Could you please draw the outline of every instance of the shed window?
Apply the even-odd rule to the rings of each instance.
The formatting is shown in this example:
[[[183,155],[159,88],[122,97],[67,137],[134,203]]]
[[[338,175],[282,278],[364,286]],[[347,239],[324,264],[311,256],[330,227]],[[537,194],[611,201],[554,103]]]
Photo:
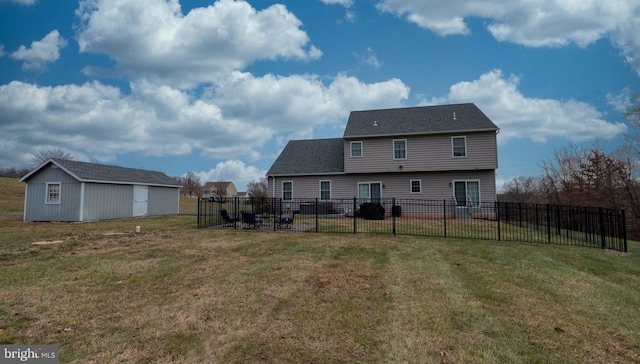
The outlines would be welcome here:
[[[45,203],[50,204],[59,204],[60,202],[61,187],[61,183],[57,182],[55,183],[46,183],[46,192]]]

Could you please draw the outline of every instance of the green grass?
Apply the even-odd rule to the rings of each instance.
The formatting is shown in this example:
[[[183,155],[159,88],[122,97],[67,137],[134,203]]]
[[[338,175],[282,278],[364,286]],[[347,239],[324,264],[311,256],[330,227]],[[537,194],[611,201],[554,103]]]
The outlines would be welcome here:
[[[638,242],[630,242],[630,253],[578,247],[504,242],[363,234],[326,234],[237,230],[197,229],[193,215],[73,224],[42,224],[0,221],[0,344],[60,344],[61,363],[110,362],[150,363],[155,362],[316,362],[531,363],[640,362],[640,258],[635,254],[640,248]],[[33,245],[43,239],[62,241],[51,245]]]

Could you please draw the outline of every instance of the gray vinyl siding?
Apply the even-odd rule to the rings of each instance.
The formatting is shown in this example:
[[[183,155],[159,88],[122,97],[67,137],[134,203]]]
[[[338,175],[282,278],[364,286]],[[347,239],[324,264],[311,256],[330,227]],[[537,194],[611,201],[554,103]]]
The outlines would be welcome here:
[[[100,184],[94,183],[85,183],[85,192],[83,213],[84,217],[83,221],[91,221],[122,218],[128,218],[133,216],[133,185]]]
[[[148,192],[148,215],[152,216],[169,215],[175,215],[179,213],[179,189],[175,188],[157,187],[150,186]]]
[[[475,171],[431,172],[419,172],[413,173],[403,172],[397,173],[373,174],[306,176],[298,176],[276,177],[275,182],[275,191],[273,177],[269,177],[269,197],[282,198],[282,181],[293,181],[293,199],[311,199],[320,198],[320,180],[331,180],[331,199],[350,199],[358,196],[358,183],[365,182],[378,182],[383,183],[382,198],[411,199],[440,200],[452,201],[453,197],[453,181],[480,181],[480,199],[484,202],[492,202],[496,200],[495,170],[490,169]],[[410,180],[421,180],[422,193],[411,193]]]
[[[58,168],[47,167],[42,169],[39,173],[33,176],[29,181],[26,188],[25,205],[25,212],[24,217],[25,221],[79,221],[79,215],[81,184],[76,180],[65,172]],[[46,204],[46,182],[61,182],[60,204]]]
[[[496,136],[495,131],[489,132],[463,133],[432,135],[410,136],[403,137],[406,141],[406,159],[393,159],[393,141],[398,137],[372,138],[357,139],[363,142],[362,147],[363,157],[350,157],[350,140],[345,140],[344,147],[345,162],[344,166],[346,174],[355,173],[400,172],[476,170],[494,169],[498,167]],[[466,137],[467,157],[453,157],[451,139],[453,137]]]

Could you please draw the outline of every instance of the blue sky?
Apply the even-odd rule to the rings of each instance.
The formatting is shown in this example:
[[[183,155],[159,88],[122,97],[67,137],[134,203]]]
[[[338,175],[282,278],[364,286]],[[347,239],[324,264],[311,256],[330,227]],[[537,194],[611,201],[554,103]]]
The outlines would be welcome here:
[[[264,175],[289,139],[341,137],[350,111],[396,107],[473,102],[500,127],[498,185],[519,175],[540,175],[540,163],[552,157],[555,150],[570,144],[589,146],[595,143],[611,151],[623,142],[625,133],[634,132],[623,117],[630,95],[640,92],[640,1],[620,0],[615,2],[554,0],[522,1],[482,0],[294,0],[290,1],[174,0],[0,0],[0,167],[30,167],[33,152],[60,147],[79,160],[163,171],[172,177],[194,171],[205,181],[232,180],[240,190]]]

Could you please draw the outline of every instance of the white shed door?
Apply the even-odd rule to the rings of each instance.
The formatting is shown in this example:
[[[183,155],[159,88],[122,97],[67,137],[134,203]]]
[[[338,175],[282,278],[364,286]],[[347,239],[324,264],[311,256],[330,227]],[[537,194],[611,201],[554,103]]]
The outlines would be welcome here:
[[[144,186],[134,185],[134,196],[133,215],[134,217],[141,216],[147,216],[148,196],[148,186]]]

